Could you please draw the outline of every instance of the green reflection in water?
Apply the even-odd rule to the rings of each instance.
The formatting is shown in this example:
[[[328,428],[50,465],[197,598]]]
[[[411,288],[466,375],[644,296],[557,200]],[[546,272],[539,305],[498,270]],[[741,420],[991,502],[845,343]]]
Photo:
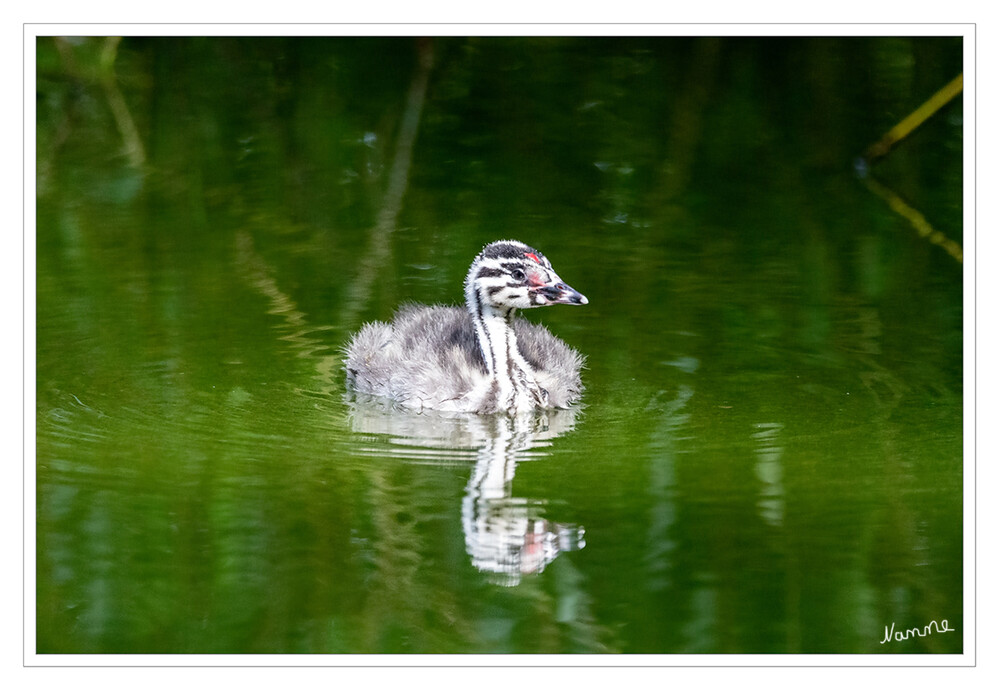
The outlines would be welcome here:
[[[962,650],[962,273],[951,257],[923,240],[852,177],[851,161],[865,146],[962,69],[958,39],[438,39],[160,39],[124,39],[109,73],[98,41],[38,42],[37,443],[37,643],[40,652],[637,652],[898,653]],[[361,429],[344,394],[338,349],[362,322],[388,316],[402,300],[457,302],[468,263],[485,241],[511,236],[537,245],[591,301],[584,309],[529,313],[587,356],[585,404],[566,431],[494,454],[517,462],[499,500],[535,522],[585,527],[585,547],[563,550],[539,571],[503,581],[479,569],[462,516],[472,477],[496,436],[457,449],[415,444],[416,431]],[[952,239],[961,239],[961,104],[955,101],[877,167],[876,174]],[[428,75],[405,191],[390,227],[379,226],[415,77]],[[144,146],[145,164],[136,168],[106,94],[111,73]],[[881,645],[885,625],[908,628],[946,618],[955,632]]]

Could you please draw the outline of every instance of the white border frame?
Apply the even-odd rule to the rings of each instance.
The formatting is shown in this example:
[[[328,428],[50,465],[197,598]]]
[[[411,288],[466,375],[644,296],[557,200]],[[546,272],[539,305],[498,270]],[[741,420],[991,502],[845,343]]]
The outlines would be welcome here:
[[[389,666],[394,667],[712,667],[928,667],[971,666],[977,665],[976,572],[976,251],[976,28],[974,24],[730,24],[556,23],[442,24],[437,23],[345,24],[94,24],[25,24],[23,34],[23,210],[24,254],[23,501],[23,662],[24,666],[121,667],[179,666],[194,667],[324,666],[347,667]],[[292,35],[297,36],[391,36],[395,35],[478,36],[534,35],[545,36],[790,36],[961,36],[964,40],[964,321],[964,607],[963,616],[964,654],[954,655],[865,654],[821,655],[710,655],[672,654],[650,655],[392,655],[363,654],[319,655],[86,655],[36,654],[35,522],[35,344],[35,199],[36,162],[35,137],[35,42],[38,37],[57,35],[234,36]]]

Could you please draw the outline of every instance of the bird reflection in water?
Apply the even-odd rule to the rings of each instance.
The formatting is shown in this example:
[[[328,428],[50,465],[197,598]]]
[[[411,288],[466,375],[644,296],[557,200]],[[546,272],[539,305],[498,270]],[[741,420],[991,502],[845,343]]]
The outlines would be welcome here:
[[[437,450],[442,461],[454,462],[456,451],[466,451],[475,464],[461,504],[461,518],[467,552],[475,568],[489,575],[492,582],[507,586],[519,585],[523,576],[542,572],[561,552],[582,549],[585,545],[583,527],[551,521],[544,516],[544,501],[513,495],[512,484],[518,463],[543,457],[552,440],[574,429],[578,408],[549,410],[519,415],[475,415],[424,410],[419,413],[399,408],[383,398],[354,394],[347,397],[351,427],[356,433],[386,435],[405,454],[407,448],[424,463]]]

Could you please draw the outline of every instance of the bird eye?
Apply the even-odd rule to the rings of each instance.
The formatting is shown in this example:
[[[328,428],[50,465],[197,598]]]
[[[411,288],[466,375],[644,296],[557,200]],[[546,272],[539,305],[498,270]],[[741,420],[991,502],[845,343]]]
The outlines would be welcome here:
[[[513,269],[510,274],[512,278],[516,281],[521,281],[525,280],[526,276],[525,272],[520,269]]]

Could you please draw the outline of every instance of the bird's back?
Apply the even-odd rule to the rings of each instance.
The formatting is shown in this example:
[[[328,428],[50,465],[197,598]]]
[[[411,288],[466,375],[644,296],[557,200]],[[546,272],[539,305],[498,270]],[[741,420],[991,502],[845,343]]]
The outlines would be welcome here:
[[[347,346],[345,363],[349,382],[358,392],[387,397],[407,407],[480,411],[471,407],[469,393],[488,382],[488,375],[471,315],[464,309],[451,306],[431,306],[408,304],[398,310],[391,323],[372,322],[364,326]],[[532,367],[539,384],[549,391],[551,405],[564,408],[579,398],[582,389],[579,372],[583,357],[541,326],[516,317],[513,324],[521,354]]]

